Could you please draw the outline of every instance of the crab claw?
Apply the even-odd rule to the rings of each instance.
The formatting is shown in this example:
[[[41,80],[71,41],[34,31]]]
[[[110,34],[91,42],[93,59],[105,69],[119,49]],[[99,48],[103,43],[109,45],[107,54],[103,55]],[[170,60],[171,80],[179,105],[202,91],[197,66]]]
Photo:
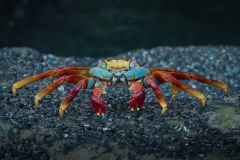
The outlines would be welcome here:
[[[91,97],[91,103],[93,108],[97,115],[100,115],[100,110],[102,114],[103,117],[106,113],[106,108],[104,103],[104,99],[99,97],[103,94],[105,94],[105,91],[100,87],[96,87],[95,89],[94,87],[93,93]]]
[[[132,96],[131,94],[130,107],[130,109],[133,111],[135,103],[136,105],[137,110],[141,110],[140,109],[144,101],[145,97],[145,92],[144,92],[142,83],[138,82],[134,83],[133,83],[129,89],[130,90],[132,90],[134,92]]]

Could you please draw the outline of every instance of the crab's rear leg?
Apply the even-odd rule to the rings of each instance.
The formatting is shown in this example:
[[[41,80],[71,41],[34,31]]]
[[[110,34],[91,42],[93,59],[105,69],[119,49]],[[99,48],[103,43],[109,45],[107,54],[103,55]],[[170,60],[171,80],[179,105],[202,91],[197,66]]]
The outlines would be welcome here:
[[[226,96],[228,92],[228,86],[224,83],[216,80],[210,79],[205,78],[201,76],[191,72],[176,72],[172,73],[168,73],[170,74],[174,77],[179,80],[189,80],[193,79],[202,83],[203,83],[215,86],[223,90],[224,91],[224,95]]]
[[[172,72],[168,73],[164,72],[153,72],[153,76],[158,80],[161,82],[165,82],[169,81],[172,82],[172,101],[175,98],[178,92],[178,88],[182,88],[180,87],[178,87],[171,81],[172,77],[176,78],[173,80],[176,81],[175,79],[180,80],[189,80],[193,79],[202,83],[203,83],[215,86],[221,89],[223,89],[224,93],[224,95],[227,95],[228,91],[228,88],[226,84],[222,82],[216,80],[210,79],[205,78],[193,73],[189,72]],[[180,83],[182,84],[181,81]]]
[[[81,80],[77,83],[69,94],[64,100],[61,104],[60,106],[59,113],[59,117],[62,118],[64,110],[65,110],[76,96],[80,90],[81,89],[92,88],[94,84],[94,80],[91,78],[87,78],[82,80]]]
[[[173,100],[176,95],[178,91],[177,87],[178,88],[179,88],[201,100],[202,102],[202,104],[203,108],[206,104],[206,98],[203,93],[182,83],[171,74],[173,73],[166,73],[154,72],[153,74],[156,79],[161,81],[170,82],[172,83],[173,91],[176,93],[173,93],[173,97],[172,98]]]
[[[71,75],[69,76],[63,76],[61,77],[56,81],[50,85],[39,92],[35,97],[34,102],[36,107],[38,107],[38,104],[39,100],[40,100],[57,88],[63,83],[75,83],[75,84],[79,82],[80,80],[85,79],[88,77],[77,75]]]
[[[65,67],[61,68],[57,68],[47,71],[43,73],[32,76],[19,81],[14,84],[13,84],[12,88],[12,92],[15,97],[17,89],[21,88],[26,85],[34,82],[45,78],[48,77],[52,78],[54,76],[59,76],[68,75],[79,74],[84,76],[88,76],[88,71],[92,68],[88,67]]]

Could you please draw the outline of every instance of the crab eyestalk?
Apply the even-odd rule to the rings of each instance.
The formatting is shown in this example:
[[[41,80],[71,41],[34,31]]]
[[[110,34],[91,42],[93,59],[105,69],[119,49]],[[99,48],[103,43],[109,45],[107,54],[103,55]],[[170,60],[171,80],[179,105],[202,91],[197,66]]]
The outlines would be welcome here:
[[[104,62],[101,60],[99,60],[99,66],[103,66]]]
[[[132,60],[131,65],[130,63],[130,67],[132,67],[136,66],[137,63],[136,60]]]

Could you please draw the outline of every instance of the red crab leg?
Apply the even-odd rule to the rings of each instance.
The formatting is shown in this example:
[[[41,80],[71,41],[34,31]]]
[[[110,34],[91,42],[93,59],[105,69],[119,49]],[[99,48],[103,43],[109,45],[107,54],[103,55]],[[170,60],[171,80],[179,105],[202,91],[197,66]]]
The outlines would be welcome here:
[[[224,95],[227,95],[228,91],[228,88],[226,84],[222,82],[216,81],[218,80],[209,79],[205,78],[193,73],[189,72],[173,72],[167,73],[157,72],[153,72],[153,76],[157,79],[161,81],[165,81],[166,83],[166,79],[163,76],[163,74],[170,74],[174,77],[179,80],[189,80],[193,79],[203,83],[212,85],[224,90]],[[172,89],[173,93],[172,100],[173,100],[178,92],[178,90],[173,84]]]
[[[198,75],[191,72],[177,72],[173,73],[170,73],[171,75],[177,79],[188,80],[194,79],[195,80],[199,81],[199,82],[215,86],[221,89],[223,89],[224,93],[224,95],[227,95],[228,91],[228,88],[226,84],[222,82],[216,80],[204,78],[204,77]]]
[[[206,104],[206,99],[204,95],[205,94],[203,94],[199,91],[188,86],[182,83],[177,79],[173,76],[172,77],[171,73],[163,73],[163,74],[156,72],[154,72],[154,76],[158,81],[158,79],[162,81],[169,82],[169,81],[173,84],[175,91],[175,95],[173,94],[174,97],[173,98],[176,96],[177,91],[176,87],[180,88],[186,92],[187,92],[192,95],[201,100],[202,102],[202,104],[203,108]]]
[[[89,67],[65,67],[61,68],[57,68],[47,71],[43,73],[32,76],[19,81],[14,84],[13,84],[12,88],[12,92],[15,97],[17,89],[21,88],[26,85],[34,82],[45,78],[48,77],[52,78],[54,76],[61,76],[66,75],[79,74],[84,76],[88,76],[89,75],[88,73],[91,68]]]
[[[147,68],[151,73],[156,71],[169,72],[178,72],[178,70],[173,68]]]
[[[157,98],[160,105],[161,105],[162,109],[161,115],[164,115],[167,110],[167,103],[161,91],[158,87],[155,81],[152,77],[148,76],[146,76],[147,84],[151,87]]]
[[[140,109],[145,99],[145,94],[143,86],[141,82],[139,80],[138,82],[132,83],[130,88],[128,89],[131,90],[134,92],[130,97],[131,98],[130,103],[130,109],[133,111],[135,103],[136,105],[137,110],[141,110]]]
[[[99,97],[101,96],[101,95],[106,93],[102,87],[100,86],[98,86],[94,88],[92,94],[91,99],[91,103],[94,110],[97,115],[100,115],[100,110],[102,114],[103,117],[106,113],[106,108],[104,103],[104,99]]]
[[[178,72],[176,73],[180,72],[176,69],[174,68],[148,68],[146,69],[150,70],[153,74],[154,77],[154,72],[161,73],[161,74],[166,73],[173,73]],[[172,96],[171,100],[173,101],[175,98],[178,92],[178,87],[176,87],[172,82]],[[160,79],[156,79],[158,80],[158,84],[161,84],[166,82],[165,80],[161,80],[161,77]]]
[[[38,104],[39,100],[40,100],[57,88],[63,83],[76,83],[83,79],[85,79],[88,77],[77,75],[71,75],[69,76],[63,76],[61,77],[56,81],[39,92],[35,97],[34,102],[36,107],[38,107]]]
[[[69,94],[64,100],[61,104],[60,106],[59,113],[59,117],[62,118],[64,110],[65,110],[75,97],[78,93],[80,89],[84,89],[89,87],[88,86],[89,79],[84,79],[82,80],[81,80],[77,83]]]

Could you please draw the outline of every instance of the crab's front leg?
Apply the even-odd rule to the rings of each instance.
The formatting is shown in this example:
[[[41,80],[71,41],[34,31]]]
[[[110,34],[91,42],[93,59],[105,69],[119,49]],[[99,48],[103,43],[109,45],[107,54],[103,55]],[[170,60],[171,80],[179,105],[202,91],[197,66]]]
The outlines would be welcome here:
[[[91,98],[91,103],[94,110],[97,115],[100,115],[100,111],[103,116],[106,114],[106,108],[104,103],[104,99],[99,97],[103,94],[106,94],[105,89],[106,84],[104,82],[100,83],[102,82],[96,82],[94,86],[94,87]]]
[[[167,110],[167,103],[160,89],[159,89],[157,84],[155,80],[152,76],[146,76],[144,80],[144,85],[145,83],[146,87],[151,87],[157,98],[160,105],[161,105],[162,109],[161,115],[164,115]]]

